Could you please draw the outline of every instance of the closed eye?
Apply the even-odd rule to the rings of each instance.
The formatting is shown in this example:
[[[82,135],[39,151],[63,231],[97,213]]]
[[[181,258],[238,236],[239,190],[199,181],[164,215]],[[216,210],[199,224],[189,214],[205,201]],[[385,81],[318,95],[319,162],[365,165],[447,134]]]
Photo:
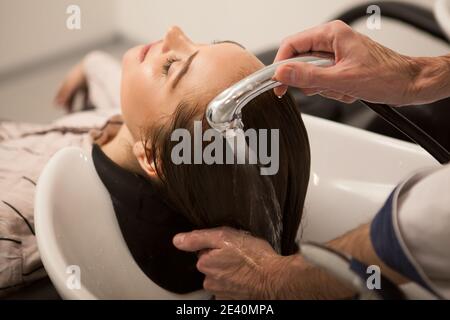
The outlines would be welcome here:
[[[170,67],[171,69],[172,64],[178,61],[179,61],[179,59],[173,58],[168,58],[166,62],[163,66],[163,74],[167,76],[169,73]]]

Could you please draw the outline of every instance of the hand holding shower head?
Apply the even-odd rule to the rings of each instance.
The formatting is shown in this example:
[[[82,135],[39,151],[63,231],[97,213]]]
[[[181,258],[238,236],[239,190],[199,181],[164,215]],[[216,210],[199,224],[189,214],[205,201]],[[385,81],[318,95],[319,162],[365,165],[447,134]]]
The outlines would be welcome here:
[[[266,67],[241,80],[224,91],[214,98],[208,105],[206,111],[206,119],[211,127],[223,133],[230,129],[243,129],[243,125],[241,117],[241,110],[251,100],[262,93],[281,85],[283,84],[272,79],[278,66],[292,62],[306,62],[317,66],[324,67],[330,66],[334,64],[334,60],[327,58],[323,58],[312,56],[301,56],[273,64]]]
[[[322,53],[310,53],[310,56],[301,56],[276,63],[268,66],[243,79],[230,87],[215,97],[208,105],[206,111],[206,118],[210,126],[227,136],[227,131],[233,133],[243,129],[244,125],[242,122],[241,113],[242,108],[251,100],[262,93],[281,85],[282,84],[272,79],[278,66],[292,62],[304,62],[313,64],[322,67],[326,67],[334,65],[334,60],[332,56]],[[442,164],[450,163],[450,152],[425,132],[392,107],[382,104],[376,104],[364,101],[359,101],[370,108],[397,129],[426,150],[437,160]]]

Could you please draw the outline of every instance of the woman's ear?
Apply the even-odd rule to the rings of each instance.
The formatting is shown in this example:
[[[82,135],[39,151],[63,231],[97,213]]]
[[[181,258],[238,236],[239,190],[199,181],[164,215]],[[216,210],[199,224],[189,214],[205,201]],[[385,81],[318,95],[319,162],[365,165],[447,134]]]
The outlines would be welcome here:
[[[149,161],[146,154],[144,146],[142,142],[136,142],[133,147],[133,152],[140,165],[142,169],[147,175],[148,177],[153,178],[157,178],[157,172],[156,170],[154,161],[149,162]]]

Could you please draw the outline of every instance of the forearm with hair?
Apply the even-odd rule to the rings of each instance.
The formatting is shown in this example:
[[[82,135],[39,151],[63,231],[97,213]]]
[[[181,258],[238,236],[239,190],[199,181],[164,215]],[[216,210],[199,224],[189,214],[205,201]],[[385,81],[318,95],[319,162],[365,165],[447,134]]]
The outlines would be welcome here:
[[[296,255],[288,257],[283,257],[276,269],[282,271],[277,271],[273,281],[279,285],[274,285],[275,289],[274,294],[276,299],[343,299],[352,297],[355,292],[321,269],[310,264],[300,255]],[[365,224],[332,241],[327,244],[329,247],[351,256],[368,265],[378,265],[383,275],[398,284],[405,283],[405,279],[382,263],[376,254],[372,246],[370,239],[370,224]]]
[[[428,103],[440,100],[445,98],[450,97],[450,54],[445,56],[435,57],[425,57],[411,58],[411,65],[415,72],[412,91],[416,104]]]

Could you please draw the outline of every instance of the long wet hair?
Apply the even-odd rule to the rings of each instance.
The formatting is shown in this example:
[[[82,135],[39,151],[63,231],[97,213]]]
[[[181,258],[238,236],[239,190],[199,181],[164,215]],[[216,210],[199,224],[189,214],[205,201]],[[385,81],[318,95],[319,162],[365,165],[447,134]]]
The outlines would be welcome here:
[[[223,226],[228,226],[250,232],[254,236],[267,240],[276,251],[284,255],[289,255],[298,251],[296,238],[302,214],[310,173],[310,149],[307,133],[299,110],[289,93],[280,99],[271,90],[253,99],[243,110],[243,121],[245,129],[279,129],[279,171],[273,175],[260,175],[260,164],[173,164],[171,157],[172,149],[179,142],[171,140],[171,134],[175,129],[182,128],[189,130],[192,138],[191,145],[194,145],[194,120],[202,120],[203,130],[209,128],[204,115],[205,107],[184,103],[178,106],[173,116],[167,121],[154,125],[146,134],[144,141],[147,158],[153,160],[160,180],[159,187],[162,199],[166,199],[168,204],[183,215],[199,229]]]

